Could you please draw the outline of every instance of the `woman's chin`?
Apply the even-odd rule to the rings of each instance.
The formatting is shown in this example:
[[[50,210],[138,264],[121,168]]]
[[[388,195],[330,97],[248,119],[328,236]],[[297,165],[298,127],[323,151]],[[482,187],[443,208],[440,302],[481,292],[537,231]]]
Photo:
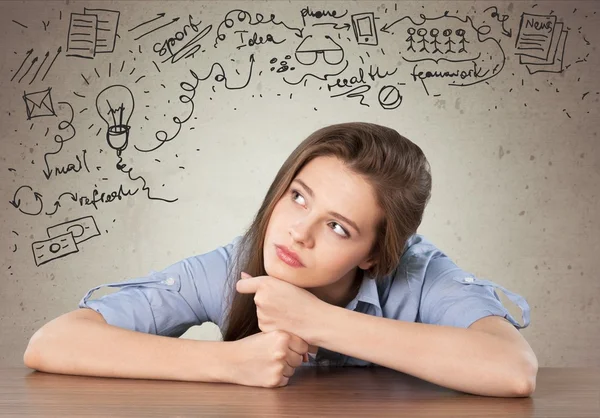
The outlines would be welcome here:
[[[273,263],[267,262],[265,264],[265,268],[266,274],[272,277],[282,280],[299,287],[305,287],[301,282],[298,277],[298,276],[293,274],[290,270],[294,270],[294,268],[286,265],[284,262],[277,259]]]
[[[278,266],[273,266],[269,268],[268,267],[265,269],[267,274],[268,275],[287,282],[290,283],[294,283],[294,281],[290,274],[290,273],[285,271],[285,266],[280,267]]]

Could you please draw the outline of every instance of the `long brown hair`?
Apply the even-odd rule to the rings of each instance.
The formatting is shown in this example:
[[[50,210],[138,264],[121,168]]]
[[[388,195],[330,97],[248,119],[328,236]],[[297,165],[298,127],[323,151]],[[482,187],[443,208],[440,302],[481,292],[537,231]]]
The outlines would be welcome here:
[[[385,215],[377,227],[377,234],[371,252],[376,261],[368,271],[372,277],[379,278],[391,273],[397,266],[404,251],[406,242],[417,230],[422,220],[424,210],[430,198],[431,180],[430,166],[421,148],[391,128],[371,123],[352,122],[326,126],[309,135],[291,154],[280,168],[248,230],[242,237],[228,274],[229,294],[225,299],[229,301],[224,341],[235,341],[260,332],[253,294],[240,294],[234,289],[242,270],[253,276],[267,275],[263,260],[263,245],[269,220],[275,206],[282,197],[297,174],[311,160],[320,156],[335,156],[345,163],[350,170],[366,179],[374,189],[377,202]]]

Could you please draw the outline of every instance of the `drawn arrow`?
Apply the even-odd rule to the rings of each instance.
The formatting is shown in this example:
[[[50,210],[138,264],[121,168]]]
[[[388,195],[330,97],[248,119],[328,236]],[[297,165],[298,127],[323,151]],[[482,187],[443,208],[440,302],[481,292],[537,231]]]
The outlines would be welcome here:
[[[248,86],[249,82],[250,82],[253,70],[253,66],[255,62],[254,52],[253,54],[251,54],[249,58],[250,66],[249,71],[248,78],[245,84],[241,86],[235,87],[229,87],[227,84],[227,80],[225,77],[225,87],[230,90],[235,90],[242,89]],[[221,67],[222,71],[224,70]]]
[[[50,215],[49,216],[53,215],[57,212],[59,207],[60,207],[60,203],[59,201],[55,201],[54,206],[55,206],[55,210],[54,211],[50,213],[51,212],[46,212],[46,215]]]
[[[36,57],[32,60],[31,64],[25,73],[19,80],[18,82],[20,83],[20,82],[28,73],[34,64],[38,61],[38,57]]]
[[[42,76],[42,80],[43,82],[50,69],[54,63],[58,56],[62,51],[62,46],[59,46],[59,47],[55,56],[51,62],[43,77]]]
[[[32,53],[33,52],[33,48],[28,51],[27,51],[25,59],[23,61],[20,66],[11,79],[11,81],[15,78],[16,74],[20,71],[23,66],[25,62],[29,57]]]
[[[156,18],[150,20],[142,23],[128,30],[130,32],[146,24],[150,23],[159,19],[165,16],[165,13],[159,13]]]
[[[165,27],[173,23],[178,21],[180,18],[178,17],[173,19],[172,20],[172,21],[156,28],[148,32],[141,35],[136,38],[134,38],[134,40],[138,40],[143,37],[155,31]]]
[[[32,79],[29,83],[29,86],[34,81],[44,64],[48,58],[49,56],[49,51],[45,54],[44,59],[38,68],[38,69],[34,75]]]
[[[379,30],[382,32],[389,33],[389,29],[394,25],[399,22],[405,18],[401,18],[389,24],[384,24],[382,28]]]
[[[40,202],[40,210],[36,213],[31,213],[23,211],[20,207],[21,201],[21,199],[17,199],[17,196],[19,192],[22,188],[27,188],[33,191],[33,190],[30,186],[24,185],[20,187],[19,187],[15,193],[13,197],[13,200],[9,201],[9,203],[19,210],[22,213],[28,215],[33,215],[33,216],[37,215],[42,212],[43,206],[42,196],[40,193],[36,192],[33,193],[35,198],[35,200]]]
[[[44,175],[47,180],[49,180],[51,176],[52,172],[48,167],[48,171],[47,172],[45,168],[43,171]]]
[[[331,25],[335,26],[332,28],[335,30],[339,30],[346,29],[347,31],[350,29],[351,25],[348,23],[346,23],[341,26],[337,26],[337,23],[333,22],[327,22],[325,23],[314,23],[313,26],[326,25]]]

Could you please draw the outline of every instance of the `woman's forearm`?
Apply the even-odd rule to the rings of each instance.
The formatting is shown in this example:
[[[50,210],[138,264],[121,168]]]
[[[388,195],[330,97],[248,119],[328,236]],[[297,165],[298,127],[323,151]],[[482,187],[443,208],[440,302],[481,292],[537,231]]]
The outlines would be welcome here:
[[[442,386],[469,393],[491,396],[528,396],[530,390],[531,372],[528,367],[527,353],[521,353],[521,348],[496,335],[475,330],[453,327],[409,322],[373,316],[329,305],[321,318],[325,318],[316,331],[311,343],[324,348],[406,373]]]
[[[65,315],[50,322],[37,331],[31,339],[24,355],[25,365],[36,370],[53,373],[128,378],[176,380],[214,382],[225,382],[230,380],[227,363],[231,342],[211,341],[199,341],[152,335],[120,328],[95,320]]]

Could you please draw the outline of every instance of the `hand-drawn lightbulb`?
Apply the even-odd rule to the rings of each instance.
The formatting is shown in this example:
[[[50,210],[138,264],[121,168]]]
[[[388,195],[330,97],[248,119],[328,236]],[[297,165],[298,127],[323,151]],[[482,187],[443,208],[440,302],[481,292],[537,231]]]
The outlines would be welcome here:
[[[132,93],[126,86],[120,85],[113,85],[106,88],[99,93],[96,100],[96,107],[99,115],[107,123],[107,129],[106,138],[109,146],[117,151],[117,156],[120,156],[121,152],[127,147],[130,129],[128,124],[134,109],[134,98]]]

